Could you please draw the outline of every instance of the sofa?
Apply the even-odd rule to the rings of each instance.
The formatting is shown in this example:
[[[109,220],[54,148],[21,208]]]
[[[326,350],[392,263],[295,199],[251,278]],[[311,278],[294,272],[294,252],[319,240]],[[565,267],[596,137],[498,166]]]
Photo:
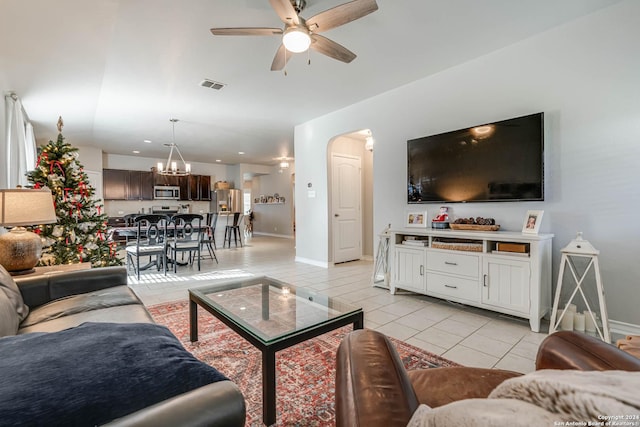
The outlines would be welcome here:
[[[127,285],[127,275],[125,267],[110,267],[22,277],[14,280],[0,265],[0,394],[4,397],[0,403],[0,425],[96,425],[131,426],[241,426],[245,424],[246,411],[244,398],[235,384],[213,368],[199,361],[183,348],[178,339],[164,326],[156,325],[140,300]]]
[[[528,376],[511,371],[465,367],[436,368],[406,371],[392,343],[386,336],[376,331],[364,329],[349,333],[343,340],[338,349],[336,363],[336,427],[388,427],[414,425],[481,425],[480,420],[468,418],[476,413],[476,407],[486,412],[493,394],[511,383],[520,388]],[[640,371],[640,360],[629,354],[599,340],[584,334],[562,331],[548,336],[540,345],[537,356],[535,373],[530,374],[540,384],[540,377],[546,375],[545,382],[550,377],[555,380],[561,376],[548,370],[606,371]],[[571,418],[534,412],[539,408],[510,399],[506,401],[521,406],[506,409],[505,400],[495,399],[496,407],[490,411],[497,413],[504,410],[509,421],[504,425],[516,425],[516,421],[523,421],[523,425],[543,425],[542,417],[547,416],[552,422]],[[421,411],[428,413],[432,407],[445,413],[450,406],[448,415],[456,419],[451,422],[442,419],[416,424],[414,415]],[[626,384],[628,378],[633,378],[635,382],[628,385],[637,386],[640,373],[626,373],[621,381]],[[501,425],[500,419],[490,419],[486,425]],[[537,415],[533,420],[513,414],[517,414]],[[620,387],[611,389],[613,395],[621,394]],[[587,387],[600,379],[588,378]],[[501,390],[501,397],[510,396],[508,391]],[[570,383],[578,380],[572,377],[567,379]],[[633,388],[629,395],[637,394]],[[554,397],[546,400],[553,403]],[[575,372],[564,371],[569,375]]]

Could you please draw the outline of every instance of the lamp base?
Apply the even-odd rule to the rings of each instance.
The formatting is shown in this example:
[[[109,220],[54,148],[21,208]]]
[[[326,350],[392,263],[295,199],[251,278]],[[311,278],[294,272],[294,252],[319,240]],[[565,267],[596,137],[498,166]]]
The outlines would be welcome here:
[[[14,227],[7,233],[0,235],[0,264],[12,275],[28,274],[34,271],[33,269],[40,259],[42,246],[40,237],[34,233],[26,230],[24,227]]]
[[[12,276],[18,276],[25,275],[33,273],[35,273],[35,268],[31,268],[31,269],[22,270],[18,271],[9,271],[9,274]]]

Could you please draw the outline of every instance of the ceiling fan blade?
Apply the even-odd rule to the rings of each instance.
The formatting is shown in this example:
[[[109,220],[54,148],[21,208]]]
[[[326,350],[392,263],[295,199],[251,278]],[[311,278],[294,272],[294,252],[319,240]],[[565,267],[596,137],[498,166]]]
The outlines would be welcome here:
[[[278,28],[267,28],[249,27],[247,28],[211,28],[210,32],[214,35],[227,35],[236,36],[240,35],[259,36],[266,36],[282,34],[282,30]]]
[[[341,45],[323,36],[316,34],[311,35],[312,42],[310,48],[318,52],[340,61],[347,63],[350,63],[357,55],[350,51]]]
[[[378,6],[375,0],[354,0],[324,11],[306,20],[309,30],[316,33],[326,31],[363,17],[377,10]]]
[[[269,0],[272,7],[276,12],[280,18],[285,24],[290,25],[292,24],[299,25],[299,19],[295,9],[289,0]]]
[[[286,49],[282,43],[277,51],[272,63],[271,71],[279,71],[283,69],[290,58],[293,54],[287,54]]]

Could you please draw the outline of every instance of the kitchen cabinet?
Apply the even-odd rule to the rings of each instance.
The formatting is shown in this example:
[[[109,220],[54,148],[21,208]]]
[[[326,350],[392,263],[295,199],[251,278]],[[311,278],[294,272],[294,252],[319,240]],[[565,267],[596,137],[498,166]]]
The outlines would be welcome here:
[[[111,169],[103,169],[103,190],[104,200],[153,200],[153,174],[152,172]]]
[[[154,178],[152,172],[140,171],[129,171],[129,183],[127,200],[153,200],[153,188]]]
[[[105,169],[103,171],[103,194],[104,200],[126,200],[128,189],[128,171],[123,170]]]
[[[161,186],[179,186],[179,176],[169,175],[164,175],[156,173],[154,175],[154,185]]]
[[[180,200],[205,201],[211,201],[211,191],[210,189],[211,177],[204,175],[192,175],[187,176],[180,180]]]

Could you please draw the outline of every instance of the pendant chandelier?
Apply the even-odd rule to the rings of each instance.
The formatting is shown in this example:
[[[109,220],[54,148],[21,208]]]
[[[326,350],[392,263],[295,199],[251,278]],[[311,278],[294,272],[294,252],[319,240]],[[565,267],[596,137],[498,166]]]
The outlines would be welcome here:
[[[163,145],[170,147],[169,155],[166,164],[163,168],[163,162],[158,162],[156,172],[161,175],[182,176],[188,176],[191,172],[191,165],[185,161],[178,147],[175,143],[175,124],[179,119],[173,118],[169,119],[172,124],[172,143]],[[181,161],[184,169],[179,169],[177,161],[173,160],[173,155],[175,152]]]

